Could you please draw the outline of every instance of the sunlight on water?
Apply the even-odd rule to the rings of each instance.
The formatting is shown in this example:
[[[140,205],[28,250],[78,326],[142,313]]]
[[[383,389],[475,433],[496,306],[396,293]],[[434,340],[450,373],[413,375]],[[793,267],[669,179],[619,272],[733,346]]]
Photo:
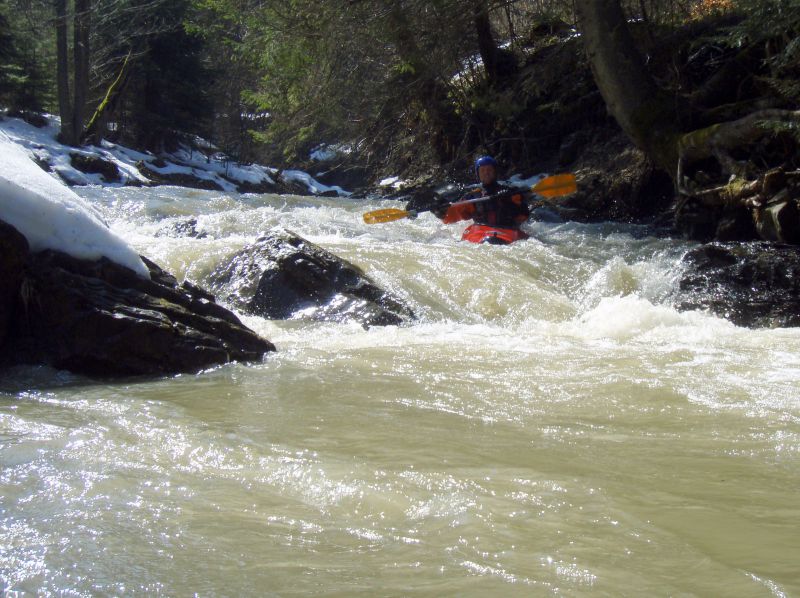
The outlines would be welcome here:
[[[531,240],[504,248],[459,243],[460,229],[429,217],[369,227],[360,221],[362,212],[393,203],[269,196],[228,197],[222,193],[161,189],[83,190],[139,250],[178,276],[203,285],[214,267],[268,229],[281,225],[353,262],[414,309],[421,321],[411,326],[364,329],[356,324],[281,322],[243,315],[246,324],[276,344],[279,350],[259,364],[233,364],[192,376],[102,384],[44,368],[12,370],[0,382],[0,588],[43,595],[413,595],[417,596],[646,595],[792,596],[799,593],[800,479],[800,332],[790,329],[748,331],[703,313],[679,313],[668,304],[687,244],[648,236],[641,227],[530,223]],[[179,236],[174,230],[191,216],[202,238]]]

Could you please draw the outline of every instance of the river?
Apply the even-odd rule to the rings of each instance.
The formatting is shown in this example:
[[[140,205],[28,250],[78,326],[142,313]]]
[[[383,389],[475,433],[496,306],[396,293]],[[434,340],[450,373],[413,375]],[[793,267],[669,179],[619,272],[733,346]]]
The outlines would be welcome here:
[[[172,188],[138,189],[85,188],[78,193],[96,203],[136,249],[179,277],[204,285],[214,267],[270,227],[283,226],[363,268],[376,282],[407,302],[421,318],[413,326],[380,328],[242,317],[246,324],[276,344],[279,350],[258,364],[232,364],[195,375],[107,383],[42,368],[21,368],[6,372],[0,383],[0,589],[8,596],[164,595],[169,596],[800,596],[800,329],[746,330],[704,313],[680,313],[669,305],[687,243],[650,236],[641,226],[531,222],[531,240],[504,247],[461,243],[459,225],[444,225],[429,215],[382,225],[363,225],[360,214],[393,203],[277,196],[245,196]],[[183,237],[169,231],[193,215],[204,238]]]

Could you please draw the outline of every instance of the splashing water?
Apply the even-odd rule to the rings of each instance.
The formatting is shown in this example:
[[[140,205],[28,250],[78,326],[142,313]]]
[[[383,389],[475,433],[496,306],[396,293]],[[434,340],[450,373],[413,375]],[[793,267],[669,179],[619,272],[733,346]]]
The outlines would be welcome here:
[[[17,368],[0,382],[0,588],[35,595],[94,595],[98,594],[519,596],[542,595],[711,595],[788,596],[798,594],[800,451],[800,332],[791,329],[745,330],[703,313],[679,313],[669,303],[688,244],[648,236],[645,229],[630,226],[530,223],[531,240],[504,247],[460,243],[460,226],[444,225],[430,215],[383,225],[365,226],[360,214],[392,203],[271,196],[237,196],[172,188],[104,190],[81,190],[132,245],[175,275],[203,285],[213,268],[271,227],[283,226],[359,266],[421,316],[413,326],[364,329],[356,325],[242,318],[280,349],[260,364],[224,366],[201,374],[160,380],[103,384],[41,368]],[[191,216],[202,238],[178,237],[173,230]]]

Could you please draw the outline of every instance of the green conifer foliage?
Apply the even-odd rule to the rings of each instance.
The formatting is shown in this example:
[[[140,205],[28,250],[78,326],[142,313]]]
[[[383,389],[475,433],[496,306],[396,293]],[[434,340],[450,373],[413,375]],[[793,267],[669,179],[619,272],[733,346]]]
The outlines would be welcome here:
[[[25,35],[26,15],[21,13],[9,4],[0,4],[0,104],[13,110],[42,111],[48,107],[53,97],[52,80],[47,70],[51,65],[51,56],[44,50],[42,40],[32,35]]]

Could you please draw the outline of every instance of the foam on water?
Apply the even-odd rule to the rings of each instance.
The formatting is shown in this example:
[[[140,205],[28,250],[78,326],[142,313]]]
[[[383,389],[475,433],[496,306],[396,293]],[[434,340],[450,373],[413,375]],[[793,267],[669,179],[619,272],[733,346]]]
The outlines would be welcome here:
[[[669,302],[687,244],[648,236],[642,227],[531,223],[532,240],[506,247],[461,244],[459,226],[446,226],[429,215],[384,225],[364,225],[361,213],[394,203],[267,196],[245,196],[165,189],[82,190],[134,247],[178,275],[203,285],[212,268],[274,225],[285,227],[356,264],[421,315],[417,323],[364,330],[360,325],[242,318],[246,324],[277,344],[279,351],[258,364],[232,364],[198,374],[162,380],[97,383],[46,370],[10,372],[0,384],[0,577],[6,589],[45,594],[298,594],[460,596],[681,594],[712,595],[792,595],[800,591],[797,579],[800,463],[800,333],[795,330],[745,330],[705,313],[676,311]],[[192,216],[205,238],[180,237],[174,227]]]

